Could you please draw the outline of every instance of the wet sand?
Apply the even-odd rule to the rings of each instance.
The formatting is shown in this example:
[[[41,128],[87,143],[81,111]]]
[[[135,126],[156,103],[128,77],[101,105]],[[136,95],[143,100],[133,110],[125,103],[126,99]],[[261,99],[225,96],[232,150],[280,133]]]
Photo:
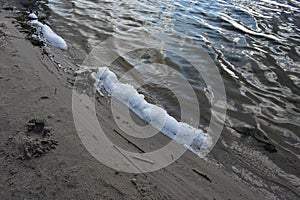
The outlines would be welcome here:
[[[186,152],[181,158],[168,167],[155,172],[143,174],[134,174],[119,172],[105,166],[91,156],[81,142],[74,125],[72,113],[72,81],[75,77],[71,74],[65,73],[38,47],[34,46],[26,39],[24,33],[20,33],[13,23],[15,19],[6,17],[15,15],[11,12],[2,10],[0,14],[0,32],[1,36],[0,45],[0,85],[1,89],[0,100],[0,178],[0,199],[212,199],[269,199],[248,186],[235,177],[229,174],[223,168],[212,162],[206,162],[190,152]],[[97,108],[101,113],[100,120],[114,142],[128,148],[136,148],[129,144],[128,141],[115,132],[116,127],[111,119],[108,101],[104,98],[98,98]],[[144,151],[149,150],[143,141],[133,140],[134,144]],[[161,134],[156,140],[155,146],[168,139]],[[71,66],[71,62],[64,60],[55,60]],[[59,55],[54,57],[60,59]]]

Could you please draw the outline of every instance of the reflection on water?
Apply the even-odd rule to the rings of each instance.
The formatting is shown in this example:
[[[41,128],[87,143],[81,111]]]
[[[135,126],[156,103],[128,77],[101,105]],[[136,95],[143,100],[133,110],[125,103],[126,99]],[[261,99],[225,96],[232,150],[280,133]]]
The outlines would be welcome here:
[[[50,20],[58,33],[64,36],[73,47],[74,51],[80,51],[82,59],[94,47],[100,42],[109,37],[125,39],[134,45],[135,34],[146,33],[144,37],[153,37],[163,41],[157,33],[161,31],[193,40],[210,54],[219,69],[225,84],[227,96],[226,108],[228,109],[224,133],[211,155],[228,169],[245,181],[250,186],[263,193],[272,199],[297,199],[300,195],[299,171],[300,167],[300,138],[299,133],[300,121],[300,3],[295,0],[231,0],[202,1],[198,0],[168,0],[164,1],[150,0],[115,1],[105,0],[75,0],[71,1],[55,0],[49,0],[45,3],[41,1],[42,6],[51,10]],[[168,64],[180,71],[194,87],[200,102],[201,116],[201,124],[207,125],[211,114],[209,108],[209,87],[205,85],[189,64],[180,58],[167,52],[145,51],[142,53],[134,52],[123,57],[115,62],[112,67],[118,73],[138,65],[137,60],[148,63]],[[152,97],[155,102],[164,106],[169,112],[178,117],[177,105],[172,96],[164,90],[150,85],[142,91]],[[199,57],[195,56],[193,59],[200,62]],[[117,48],[126,48],[117,44]],[[202,70],[208,70],[204,65]],[[175,37],[173,43],[178,42]]]

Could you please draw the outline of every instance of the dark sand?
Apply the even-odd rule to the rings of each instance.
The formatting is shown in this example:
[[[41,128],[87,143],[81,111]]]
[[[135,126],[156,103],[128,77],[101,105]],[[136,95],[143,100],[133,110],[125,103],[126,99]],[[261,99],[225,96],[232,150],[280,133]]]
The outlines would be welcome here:
[[[268,198],[256,192],[215,164],[206,162],[190,152],[186,152],[180,159],[166,168],[155,172],[144,174],[134,174],[119,172],[105,166],[91,156],[81,142],[74,126],[71,105],[71,93],[73,76],[58,69],[56,64],[43,54],[40,47],[33,46],[25,37],[25,33],[20,33],[12,22],[14,18],[5,18],[14,14],[9,11],[0,11],[0,32],[1,36],[0,45],[0,85],[1,89],[0,100],[0,178],[0,199],[150,199],[235,199],[239,200],[246,199],[264,199]],[[115,127],[109,115],[109,107],[105,99],[99,97],[98,109],[101,113],[100,119],[107,131],[111,133],[112,140],[124,146],[129,146],[128,142],[114,132]],[[147,147],[140,141],[133,141],[138,146],[147,152]],[[157,139],[162,140],[167,139],[162,135]],[[32,119],[39,119],[28,123]]]

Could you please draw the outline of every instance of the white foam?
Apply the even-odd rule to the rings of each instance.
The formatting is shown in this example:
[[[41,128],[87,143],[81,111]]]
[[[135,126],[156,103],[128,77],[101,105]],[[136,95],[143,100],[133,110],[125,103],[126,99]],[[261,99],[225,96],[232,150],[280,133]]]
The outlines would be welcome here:
[[[183,145],[195,153],[201,156],[202,152],[208,150],[212,145],[212,141],[211,137],[202,130],[193,127],[183,122],[179,122],[174,118],[168,114],[165,110],[158,106],[149,103],[145,100],[143,95],[138,93],[136,89],[131,85],[119,82],[116,75],[106,67],[99,67],[97,73],[93,72],[92,76],[95,80],[95,86],[98,92],[102,95],[101,89],[105,89],[108,94],[117,99],[128,107],[136,114],[142,119],[156,128],[169,137],[173,139],[177,142]]]
[[[31,19],[38,19],[37,15],[33,13],[31,13],[31,15],[30,13],[28,17]]]
[[[67,51],[68,47],[64,39],[55,33],[49,26],[44,24],[39,21],[38,22],[37,16],[33,13],[32,12],[29,16],[29,18],[34,19],[28,22],[37,29],[37,31],[41,33],[41,37],[45,39],[54,46]]]

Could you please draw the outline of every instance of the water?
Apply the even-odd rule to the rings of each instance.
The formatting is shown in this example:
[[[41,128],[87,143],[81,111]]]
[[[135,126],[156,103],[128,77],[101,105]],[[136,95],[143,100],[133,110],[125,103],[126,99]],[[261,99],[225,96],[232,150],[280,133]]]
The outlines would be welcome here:
[[[40,1],[40,9],[48,12],[48,19],[57,33],[66,39],[71,49],[70,54],[74,61],[80,63],[90,51],[106,38],[124,39],[134,46],[137,37],[146,40],[150,38],[159,41],[165,40],[156,33],[172,33],[174,39],[168,41],[170,46],[178,42],[177,38],[190,39],[206,50],[214,61],[222,76],[225,86],[227,99],[226,103],[227,113],[224,130],[216,146],[210,155],[211,159],[219,162],[230,172],[239,177],[253,189],[263,193],[271,199],[298,199],[300,195],[300,133],[300,21],[300,4],[297,0],[269,1],[265,0],[259,1],[244,0],[236,1],[223,0],[209,1],[186,0],[146,1],[142,0],[122,1],[96,0],[76,0],[70,1],[56,0]],[[204,128],[208,125],[211,114],[209,107],[210,92],[208,87],[189,63],[172,53],[152,50],[140,50],[122,56],[110,66],[119,75],[129,69],[136,67],[140,62],[149,63],[167,64],[180,71],[193,87],[200,103],[201,116],[200,123]],[[155,84],[149,84],[140,90],[152,101],[163,106],[175,118],[180,118],[180,114],[177,101],[169,91]],[[118,49],[126,49],[126,46],[115,44]],[[193,56],[194,61],[201,63],[198,56]],[[203,65],[203,70],[210,70]],[[180,88],[180,83],[173,83]],[[182,88],[183,94],[186,88]]]

